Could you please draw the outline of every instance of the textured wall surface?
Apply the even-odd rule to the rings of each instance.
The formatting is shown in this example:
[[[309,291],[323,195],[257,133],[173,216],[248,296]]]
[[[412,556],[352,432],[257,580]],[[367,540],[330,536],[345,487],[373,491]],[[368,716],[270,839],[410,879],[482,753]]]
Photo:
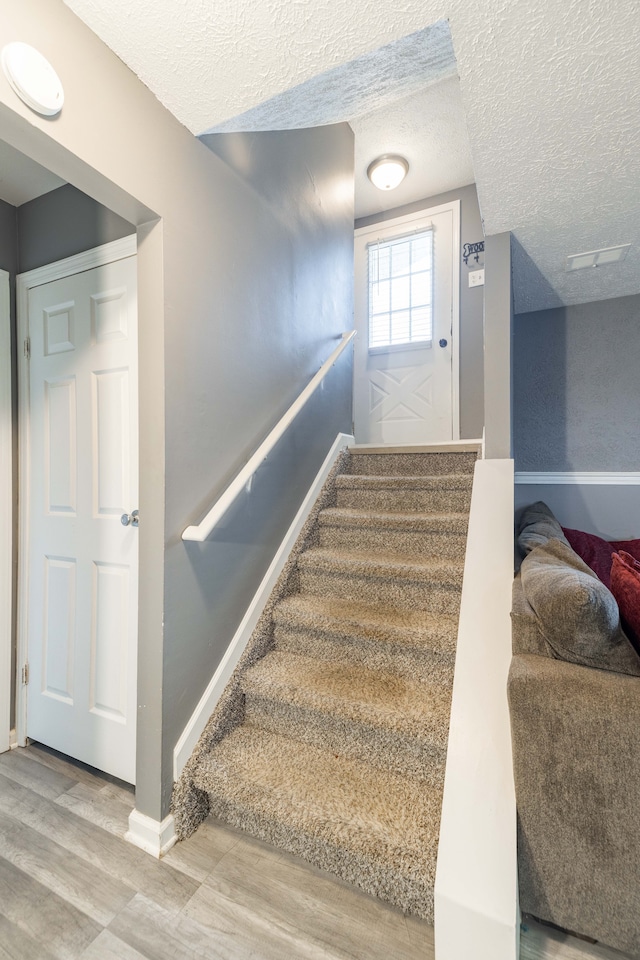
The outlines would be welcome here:
[[[475,187],[473,184],[467,186],[378,214],[365,217],[356,221],[356,228],[388,220],[394,217],[412,213],[454,200],[460,200],[461,209],[460,290],[460,429],[462,438],[474,439],[481,437],[484,424],[484,368],[483,321],[484,287],[469,288],[468,275],[474,264],[466,265],[462,258],[464,244],[482,240],[482,226]]]
[[[640,471],[640,382],[638,378],[640,363],[640,295],[570,307],[519,315],[515,318],[513,352],[514,398],[514,440],[516,469],[522,471]]]
[[[143,0],[134,6],[127,0],[66,0],[189,129],[197,133],[222,123],[295,86],[441,20],[449,20],[465,110],[479,200],[487,236],[511,230],[523,253],[514,255],[514,292],[516,313],[640,293],[640,113],[636,104],[640,73],[640,19],[636,0],[615,0],[607,5],[579,0],[483,0],[481,7],[466,0],[408,0],[391,11],[383,0],[355,0],[342,6],[328,0],[309,5],[270,0],[223,0],[215,4],[176,4],[171,0]],[[627,242],[635,245],[625,263],[596,270],[565,274],[566,255]]]

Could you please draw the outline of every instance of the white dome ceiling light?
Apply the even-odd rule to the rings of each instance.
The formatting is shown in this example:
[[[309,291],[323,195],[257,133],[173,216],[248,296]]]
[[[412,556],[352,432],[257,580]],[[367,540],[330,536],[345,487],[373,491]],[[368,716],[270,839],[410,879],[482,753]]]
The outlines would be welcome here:
[[[385,190],[390,190],[394,189],[403,181],[409,170],[409,165],[406,159],[397,155],[383,155],[372,162],[367,169],[367,175],[370,180],[378,189]]]
[[[63,107],[64,94],[61,82],[52,66],[40,52],[28,44],[20,42],[12,42],[2,49],[1,60],[3,70],[13,90],[28,107],[43,116],[52,117],[57,115]]]

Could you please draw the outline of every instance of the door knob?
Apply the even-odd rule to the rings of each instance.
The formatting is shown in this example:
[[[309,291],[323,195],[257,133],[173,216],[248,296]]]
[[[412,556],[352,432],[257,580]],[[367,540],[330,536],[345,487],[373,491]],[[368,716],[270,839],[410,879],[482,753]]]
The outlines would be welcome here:
[[[121,515],[121,522],[123,526],[131,525],[138,528],[139,522],[139,510],[136,509],[130,514],[125,513]]]
[[[446,347],[448,343],[447,339],[443,338],[439,340],[439,345],[441,348],[445,348]]]

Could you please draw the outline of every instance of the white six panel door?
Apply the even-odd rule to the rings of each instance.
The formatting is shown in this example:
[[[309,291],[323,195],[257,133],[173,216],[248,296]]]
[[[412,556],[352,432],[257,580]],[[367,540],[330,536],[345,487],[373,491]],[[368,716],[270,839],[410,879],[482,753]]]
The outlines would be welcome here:
[[[355,236],[355,286],[354,293],[355,325],[358,332],[354,353],[354,432],[357,443],[390,444],[422,444],[453,439],[452,355],[453,337],[457,335],[457,323],[453,322],[454,297],[453,276],[458,234],[456,219],[459,215],[456,208],[432,213],[427,211],[358,229]],[[430,226],[433,230],[433,332],[431,345],[408,344],[406,348],[395,346],[388,350],[369,351],[367,249],[369,244],[404,236]]]
[[[122,526],[121,516],[138,508],[137,313],[136,304],[136,257],[130,257],[30,289],[28,311],[30,346],[29,379],[29,493],[28,660],[27,735],[32,738],[128,782],[135,783],[138,556],[138,530],[133,526]]]

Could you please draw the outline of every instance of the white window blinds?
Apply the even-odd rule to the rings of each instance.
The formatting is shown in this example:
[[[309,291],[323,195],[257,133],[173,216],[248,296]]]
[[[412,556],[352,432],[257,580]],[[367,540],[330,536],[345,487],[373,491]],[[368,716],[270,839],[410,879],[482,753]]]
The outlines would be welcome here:
[[[367,246],[368,272],[369,349],[416,343],[430,346],[432,338],[433,270],[433,229],[429,229],[384,241],[376,241]]]

